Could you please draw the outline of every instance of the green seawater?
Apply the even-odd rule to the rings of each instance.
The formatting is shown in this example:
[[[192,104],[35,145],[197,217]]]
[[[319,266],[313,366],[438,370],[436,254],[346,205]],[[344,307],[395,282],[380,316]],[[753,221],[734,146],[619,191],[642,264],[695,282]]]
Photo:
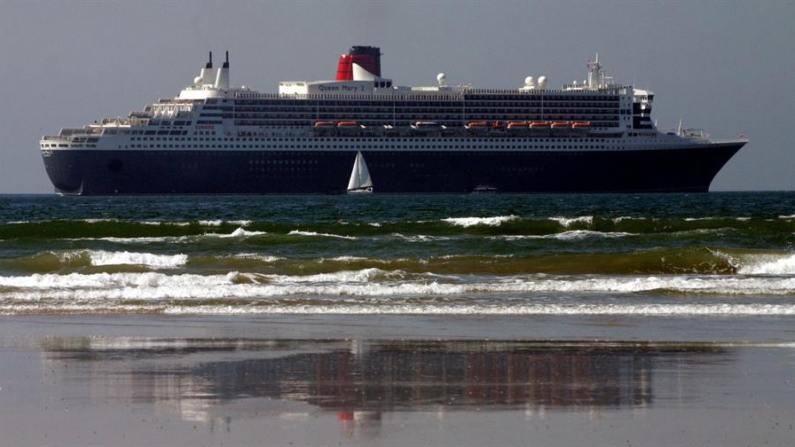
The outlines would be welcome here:
[[[0,314],[185,313],[382,313],[435,314],[636,313],[652,315],[689,314],[795,314],[795,192],[646,195],[527,195],[131,197],[0,196]]]

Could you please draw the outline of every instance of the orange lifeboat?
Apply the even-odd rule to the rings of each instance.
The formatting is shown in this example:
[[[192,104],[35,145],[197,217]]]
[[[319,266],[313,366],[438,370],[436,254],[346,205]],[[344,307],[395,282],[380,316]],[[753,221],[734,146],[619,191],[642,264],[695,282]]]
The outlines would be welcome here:
[[[354,121],[342,121],[337,124],[337,127],[357,127],[359,126],[358,122]]]
[[[466,125],[467,128],[484,128],[488,127],[488,123],[485,121],[478,121],[474,122],[468,122]]]
[[[335,125],[335,123],[334,122],[326,121],[318,121],[314,123],[314,127],[334,127]]]
[[[571,127],[571,123],[567,121],[560,121],[556,122],[552,122],[551,125],[552,128],[567,128]]]
[[[528,126],[527,122],[523,121],[510,121],[507,126],[510,129],[525,128],[529,127]]]
[[[550,127],[550,123],[545,121],[531,121],[529,125],[530,128],[548,128]]]
[[[590,122],[575,122],[572,124],[572,128],[589,128],[590,126]]]

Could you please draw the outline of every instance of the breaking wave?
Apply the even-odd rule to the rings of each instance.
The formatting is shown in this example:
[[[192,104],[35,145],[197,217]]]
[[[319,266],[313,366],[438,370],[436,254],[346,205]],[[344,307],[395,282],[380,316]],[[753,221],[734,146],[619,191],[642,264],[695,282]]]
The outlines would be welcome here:
[[[519,217],[514,215],[507,216],[483,217],[472,217],[450,218],[441,219],[446,222],[456,226],[464,227],[464,228],[481,225],[490,226],[500,226],[501,224],[519,219]]]
[[[184,266],[187,262],[188,256],[184,254],[170,255],[158,255],[149,253],[121,252],[92,251],[87,253],[89,254],[91,265],[96,266],[121,265],[137,265],[149,267],[157,269],[172,269]]]
[[[795,275],[795,253],[767,251],[715,249],[703,248],[652,249],[610,253],[554,252],[524,253],[511,251],[488,254],[429,254],[424,257],[378,257],[366,252],[333,256],[281,256],[278,250],[269,253],[260,250],[216,254],[199,252],[185,253],[161,253],[125,250],[79,250],[47,251],[17,258],[0,259],[0,269],[24,273],[82,273],[89,267],[100,273],[112,267],[117,271],[130,271],[170,269],[179,271],[192,270],[198,273],[224,271],[256,271],[265,267],[276,273],[307,276],[316,273],[333,273],[346,270],[374,268],[405,271],[411,273],[429,273],[467,275],[511,275],[534,274],[577,275],[671,275],[682,274],[705,275]],[[576,241],[605,236],[577,230],[561,234],[560,241]],[[498,238],[510,242],[527,236],[505,237]],[[165,248],[186,247],[182,245],[167,245]],[[411,237],[407,242],[419,242]]]

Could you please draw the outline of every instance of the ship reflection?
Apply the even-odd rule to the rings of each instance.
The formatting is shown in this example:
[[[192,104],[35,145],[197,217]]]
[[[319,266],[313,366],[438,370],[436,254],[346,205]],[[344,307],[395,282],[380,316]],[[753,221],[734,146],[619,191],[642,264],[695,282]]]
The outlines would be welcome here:
[[[177,411],[185,420],[223,421],[232,416],[267,414],[299,419],[316,410],[335,413],[343,430],[353,430],[358,422],[376,426],[383,413],[399,411],[422,411],[440,414],[451,411],[519,410],[533,416],[553,410],[591,412],[603,409],[635,409],[650,406],[655,399],[655,369],[712,367],[731,358],[722,348],[703,344],[488,341],[401,341],[186,339],[115,339],[63,338],[49,340],[43,351],[47,374],[54,374],[53,380],[72,381],[77,374],[87,382],[89,398],[116,398],[151,403]]]

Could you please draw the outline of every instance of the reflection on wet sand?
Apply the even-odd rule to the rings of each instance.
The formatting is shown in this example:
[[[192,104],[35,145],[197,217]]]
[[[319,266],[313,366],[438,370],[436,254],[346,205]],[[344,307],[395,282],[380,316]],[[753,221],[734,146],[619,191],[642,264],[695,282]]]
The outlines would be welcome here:
[[[72,338],[49,338],[42,346],[46,374],[54,381],[79,382],[90,388],[81,394],[90,399],[116,399],[156,405],[178,413],[182,419],[222,424],[232,416],[277,415],[284,418],[306,418],[306,406],[296,412],[294,403],[310,404],[320,411],[336,412],[342,428],[348,430],[356,423],[377,425],[383,413],[398,411],[521,410],[530,415],[547,411],[590,412],[602,409],[632,409],[652,406],[655,395],[654,372],[660,368],[713,367],[732,358],[730,352],[715,346],[703,344],[623,342],[619,343],[506,341],[410,341],[195,339],[106,338],[76,337]]]

